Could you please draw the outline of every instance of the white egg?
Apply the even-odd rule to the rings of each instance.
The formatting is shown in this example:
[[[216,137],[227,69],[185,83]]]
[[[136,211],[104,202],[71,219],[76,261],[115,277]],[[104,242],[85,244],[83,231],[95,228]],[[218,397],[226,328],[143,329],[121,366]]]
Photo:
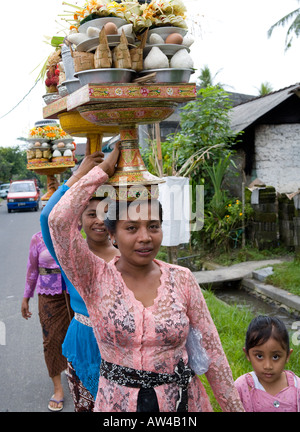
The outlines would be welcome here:
[[[120,36],[122,34],[122,30],[124,30],[125,35],[128,36],[133,36],[133,24],[126,24],[124,25],[120,27],[119,27],[117,31]]]
[[[154,33],[149,36],[149,43],[152,45],[163,44],[165,43],[164,40],[159,34]]]
[[[173,68],[193,68],[194,64],[192,57],[191,57],[186,49],[180,49],[180,50],[176,52],[170,61],[170,67]]]
[[[86,33],[88,37],[89,38],[95,38],[99,36],[100,30],[99,28],[95,27],[91,27],[93,26],[89,27],[88,28],[86,32]]]
[[[157,47],[153,47],[148,54],[144,60],[144,69],[154,69],[169,68],[169,61],[167,56]]]
[[[72,151],[69,149],[68,149],[64,151],[63,156],[72,156]]]
[[[72,43],[76,45],[77,45],[83,42],[88,39],[88,36],[84,33],[72,33],[67,36],[67,40]]]
[[[194,43],[194,38],[190,35],[188,34],[184,36],[183,39],[182,45],[189,47]]]
[[[57,150],[55,150],[52,155],[52,157],[58,157],[62,156],[61,152]]]

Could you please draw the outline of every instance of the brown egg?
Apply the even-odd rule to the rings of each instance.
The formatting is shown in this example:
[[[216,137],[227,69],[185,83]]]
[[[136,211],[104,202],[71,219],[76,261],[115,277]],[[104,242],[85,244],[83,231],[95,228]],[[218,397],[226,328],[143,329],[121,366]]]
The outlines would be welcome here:
[[[165,40],[165,43],[168,44],[178,44],[178,45],[182,44],[183,40],[183,37],[178,33],[173,33],[169,35],[168,36]]]
[[[57,148],[61,148],[65,147],[65,144],[63,142],[59,142],[57,145]]]
[[[105,24],[104,27],[106,35],[113,35],[118,33],[118,31],[117,27],[114,23],[110,22],[109,22]]]

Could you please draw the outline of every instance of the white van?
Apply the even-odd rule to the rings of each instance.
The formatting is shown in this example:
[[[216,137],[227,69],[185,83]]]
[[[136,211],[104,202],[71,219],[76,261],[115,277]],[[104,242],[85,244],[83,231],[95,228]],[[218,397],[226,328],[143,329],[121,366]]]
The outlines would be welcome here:
[[[7,196],[10,185],[10,183],[4,183],[0,185],[0,198],[5,199]]]

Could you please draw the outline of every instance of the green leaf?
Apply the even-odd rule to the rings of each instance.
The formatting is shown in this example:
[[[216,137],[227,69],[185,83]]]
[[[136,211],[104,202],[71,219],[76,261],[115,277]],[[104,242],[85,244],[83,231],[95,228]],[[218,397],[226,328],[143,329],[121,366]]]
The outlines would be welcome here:
[[[57,48],[58,47],[63,43],[64,39],[64,37],[58,36],[53,36],[51,40],[51,44],[52,46]]]

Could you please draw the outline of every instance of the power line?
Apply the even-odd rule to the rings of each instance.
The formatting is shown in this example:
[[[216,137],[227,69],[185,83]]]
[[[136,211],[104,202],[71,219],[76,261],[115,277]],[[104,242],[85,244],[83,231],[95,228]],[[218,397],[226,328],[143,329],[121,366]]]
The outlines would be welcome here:
[[[9,114],[20,105],[31,92],[35,87],[37,85],[41,78],[39,78],[28,92],[14,107],[5,114],[4,115],[0,117],[0,120],[5,117]]]

